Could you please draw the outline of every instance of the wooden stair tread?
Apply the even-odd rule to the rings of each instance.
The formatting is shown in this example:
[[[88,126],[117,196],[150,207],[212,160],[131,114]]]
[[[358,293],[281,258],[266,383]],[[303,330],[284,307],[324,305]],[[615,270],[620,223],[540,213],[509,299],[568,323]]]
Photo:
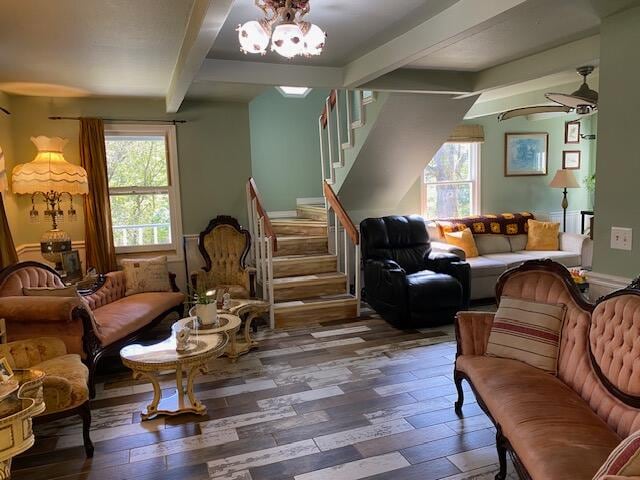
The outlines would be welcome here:
[[[321,283],[334,280],[343,280],[347,277],[344,273],[338,272],[334,272],[330,273],[321,273],[305,275],[277,278],[273,280],[274,287],[281,286],[286,286],[290,284],[297,283],[311,284],[316,283]]]
[[[298,300],[293,300],[277,302],[273,305],[275,309],[293,308],[298,308],[307,307],[311,308],[316,307],[322,304],[337,304],[341,303],[356,302],[357,300],[354,295],[346,294],[341,294],[317,297]]]
[[[326,259],[333,259],[337,258],[336,255],[331,254],[327,253],[319,253],[315,254],[301,254],[285,255],[273,258],[273,263],[280,263],[290,261],[304,262],[305,261],[311,262]]]
[[[278,242],[287,242],[310,241],[326,241],[328,240],[326,235],[311,235],[307,236],[303,235],[278,235],[277,238]]]
[[[310,219],[301,217],[292,217],[290,218],[280,218],[272,219],[271,222],[274,225],[290,225],[288,224],[299,226],[299,225],[320,226],[327,226],[327,221],[323,220]]]

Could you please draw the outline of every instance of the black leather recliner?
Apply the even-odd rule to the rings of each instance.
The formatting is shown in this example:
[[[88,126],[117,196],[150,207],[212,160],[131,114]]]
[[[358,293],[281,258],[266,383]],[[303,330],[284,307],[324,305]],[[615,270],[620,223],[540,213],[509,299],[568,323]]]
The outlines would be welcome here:
[[[360,225],[364,271],[364,293],[366,302],[386,320],[401,327],[423,327],[453,322],[455,313],[468,307],[470,295],[470,265],[449,253],[433,253],[424,219],[416,215],[364,219]]]

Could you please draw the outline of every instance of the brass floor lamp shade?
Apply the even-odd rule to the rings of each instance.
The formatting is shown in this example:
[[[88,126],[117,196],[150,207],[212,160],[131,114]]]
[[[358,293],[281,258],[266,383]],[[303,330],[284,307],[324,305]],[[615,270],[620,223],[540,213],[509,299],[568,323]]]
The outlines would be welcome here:
[[[57,268],[61,268],[61,253],[71,250],[71,240],[67,233],[57,227],[66,214],[62,208],[62,199],[67,196],[71,203],[66,217],[73,222],[77,217],[76,211],[73,205],[73,196],[86,194],[88,190],[87,174],[83,167],[66,162],[62,152],[68,140],[57,137],[50,138],[43,136],[30,138],[38,150],[36,157],[31,162],[19,165],[14,168],[12,176],[13,193],[31,195],[32,203],[29,219],[33,222],[38,222],[40,218],[35,202],[37,197],[41,197],[44,201],[45,206],[44,213],[52,221],[52,230],[46,231],[41,240],[41,252],[44,258],[56,263]]]
[[[566,212],[568,207],[567,188],[579,188],[580,186],[572,171],[563,169],[559,169],[552,180],[549,185],[553,188],[563,188],[563,197],[561,205],[563,209],[563,232],[566,232]]]

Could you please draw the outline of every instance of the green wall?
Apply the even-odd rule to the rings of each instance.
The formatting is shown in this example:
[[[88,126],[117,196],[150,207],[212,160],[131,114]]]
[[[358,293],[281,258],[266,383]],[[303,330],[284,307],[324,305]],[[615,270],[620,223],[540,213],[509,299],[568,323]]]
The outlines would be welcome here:
[[[170,117],[166,113],[163,99],[103,98],[55,98],[12,96],[10,100],[12,152],[6,152],[8,172],[17,164],[31,161],[37,152],[29,137],[41,135],[69,138],[64,152],[66,160],[79,164],[78,134],[79,122],[71,120],[50,121],[47,116],[93,116],[121,119],[159,119],[172,118],[188,120],[186,124],[178,124],[177,131],[183,234],[199,233],[211,218],[219,214],[228,214],[239,218],[241,222],[246,223],[245,183],[251,171],[248,106],[244,103],[185,102],[179,114]],[[27,223],[31,200],[26,196],[7,194],[7,209],[16,245],[38,242],[43,232],[50,228],[48,223],[33,224]],[[70,234],[73,240],[82,240],[84,236],[82,208],[78,208],[80,220],[76,223],[64,223],[61,227]],[[0,141],[6,149],[5,126],[0,122]]]
[[[640,182],[640,152],[638,148],[640,91],[637,86],[640,75],[640,55],[637,48],[640,43],[640,6],[604,19],[601,28],[601,45],[598,150],[599,166],[597,171],[594,248],[594,272],[633,278],[640,273],[640,204],[637,199],[638,186]],[[614,250],[610,248],[610,234],[612,226],[634,228],[632,251]]]
[[[251,146],[252,172],[268,211],[284,211],[295,210],[297,198],[322,196],[318,125],[318,118],[322,110],[329,90],[314,89],[304,98],[287,98],[274,88],[270,88],[249,104]]]
[[[486,140],[481,149],[481,208],[483,213],[495,213],[515,211],[554,212],[561,211],[562,191],[548,186],[556,171],[562,167],[562,150],[581,150],[581,169],[573,171],[580,185],[591,170],[591,164],[594,160],[595,141],[584,140],[578,145],[564,145],[564,126],[565,122],[576,118],[563,116],[550,119],[531,121],[524,118],[519,118],[498,122],[495,114],[465,121],[465,123],[483,125]],[[515,177],[504,177],[505,132],[521,133],[526,132],[549,132],[549,154],[548,172],[547,176]],[[569,211],[577,211],[591,207],[587,190],[583,187],[579,189],[568,189]],[[593,116],[581,118],[581,133],[592,133]]]

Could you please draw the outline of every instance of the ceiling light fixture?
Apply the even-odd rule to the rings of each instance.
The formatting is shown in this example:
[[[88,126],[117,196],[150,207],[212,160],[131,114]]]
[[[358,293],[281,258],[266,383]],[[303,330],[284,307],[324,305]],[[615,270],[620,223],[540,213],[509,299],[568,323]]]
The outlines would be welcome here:
[[[237,28],[241,52],[265,55],[271,41],[271,50],[286,58],[292,58],[298,55],[309,56],[321,55],[326,39],[326,33],[319,27],[302,19],[310,10],[310,0],[255,0],[255,5],[264,12],[265,18],[258,21],[249,21]]]

